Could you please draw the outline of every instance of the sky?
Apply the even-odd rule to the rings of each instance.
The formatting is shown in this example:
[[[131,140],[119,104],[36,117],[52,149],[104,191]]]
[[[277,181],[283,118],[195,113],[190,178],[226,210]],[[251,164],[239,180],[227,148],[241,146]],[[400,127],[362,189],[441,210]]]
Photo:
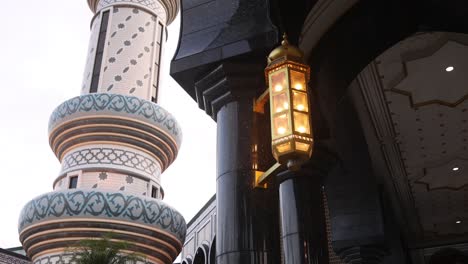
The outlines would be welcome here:
[[[6,248],[20,246],[17,230],[18,217],[23,206],[34,197],[52,191],[52,184],[60,169],[60,164],[48,144],[47,126],[49,117],[54,108],[66,100],[80,94],[80,90],[90,34],[89,27],[92,15],[85,0],[24,0],[20,1],[2,1],[2,7],[4,11],[0,17],[0,83],[1,87],[0,118],[1,123],[0,132],[0,248]],[[176,160],[162,175],[162,185],[165,191],[164,201],[178,210],[188,222],[215,193],[215,185],[216,123],[198,107],[196,103],[169,75],[169,66],[177,45],[179,34],[180,20],[178,17],[169,28],[169,37],[163,58],[163,74],[160,93],[160,104],[175,116],[183,130],[183,143]]]

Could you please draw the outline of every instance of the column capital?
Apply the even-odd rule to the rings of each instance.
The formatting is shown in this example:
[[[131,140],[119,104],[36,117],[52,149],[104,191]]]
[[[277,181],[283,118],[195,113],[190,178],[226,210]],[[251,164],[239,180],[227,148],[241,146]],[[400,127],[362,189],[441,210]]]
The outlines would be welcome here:
[[[320,183],[336,165],[338,161],[338,157],[324,146],[317,144],[314,148],[312,156],[307,162],[302,165],[299,171],[286,171],[278,174],[278,179],[280,183],[288,179],[299,177],[313,177],[317,179]]]
[[[241,98],[249,97],[253,98],[265,89],[266,89],[264,78],[264,65],[255,63],[250,64],[240,63],[225,62],[220,64],[210,72],[198,80],[195,84],[196,99],[199,107],[203,110],[216,121],[217,112],[221,107],[230,102],[235,101]]]

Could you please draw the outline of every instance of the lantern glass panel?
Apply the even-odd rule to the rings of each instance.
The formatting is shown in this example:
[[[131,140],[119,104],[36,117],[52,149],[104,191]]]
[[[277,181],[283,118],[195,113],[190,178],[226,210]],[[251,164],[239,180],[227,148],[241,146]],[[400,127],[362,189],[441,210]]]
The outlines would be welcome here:
[[[270,85],[272,89],[273,93],[275,93],[283,91],[286,89],[287,89],[287,73],[286,69],[282,69],[284,70],[279,70],[270,74]]]
[[[273,117],[273,139],[274,139],[285,136],[291,133],[290,131],[291,131],[289,124],[289,119],[287,114],[282,114]]]
[[[279,113],[285,111],[289,109],[289,105],[287,93],[285,92],[283,92],[272,96],[273,106],[273,112],[274,114]]]
[[[297,90],[305,91],[306,90],[306,86],[305,73],[293,70],[290,70],[291,80],[291,87]]]
[[[288,143],[284,143],[276,146],[276,150],[277,148],[278,153],[282,153],[287,152],[291,150],[291,142],[286,142]]]
[[[293,106],[294,110],[300,110],[298,111],[309,112],[307,99],[307,94],[302,92],[293,91]]]
[[[294,111],[293,115],[294,121],[294,128],[295,132],[298,132],[304,134],[310,134],[310,131],[309,118],[307,114],[295,111]]]
[[[295,142],[295,146],[296,150],[302,151],[304,152],[308,152],[309,150],[309,148],[310,144],[301,142]]]

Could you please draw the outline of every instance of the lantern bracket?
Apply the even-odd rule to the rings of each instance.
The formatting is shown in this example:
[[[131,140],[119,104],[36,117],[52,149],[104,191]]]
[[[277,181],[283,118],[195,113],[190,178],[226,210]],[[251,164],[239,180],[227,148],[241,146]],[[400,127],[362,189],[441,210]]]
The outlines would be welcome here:
[[[269,90],[268,88],[254,101],[253,110],[256,113],[264,114],[265,113],[264,108],[265,105],[269,99]]]
[[[255,171],[255,188],[267,188],[267,180],[272,176],[277,175],[280,171],[284,169],[284,166],[279,163],[276,163],[266,171],[265,172],[259,171]]]

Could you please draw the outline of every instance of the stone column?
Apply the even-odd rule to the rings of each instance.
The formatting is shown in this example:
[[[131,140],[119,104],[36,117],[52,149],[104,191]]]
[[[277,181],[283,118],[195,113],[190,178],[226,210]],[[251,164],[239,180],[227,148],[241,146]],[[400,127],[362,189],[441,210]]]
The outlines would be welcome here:
[[[325,215],[323,204],[322,185],[322,179],[328,172],[330,166],[334,164],[332,156],[319,153],[314,153],[311,161],[303,166],[299,171],[287,171],[283,172],[278,175],[279,182],[281,229],[282,227],[282,242],[285,264],[322,264],[329,263]]]
[[[252,154],[254,121],[253,104],[257,91],[264,87],[262,65],[224,63],[196,83],[196,93],[202,95],[206,112],[212,116],[217,122],[217,224],[216,247],[216,263],[221,264],[240,263],[244,264],[257,263],[279,263],[279,249],[275,246],[276,236],[278,232],[275,226],[278,216],[274,213],[277,205],[270,189],[254,189],[255,173]]]

